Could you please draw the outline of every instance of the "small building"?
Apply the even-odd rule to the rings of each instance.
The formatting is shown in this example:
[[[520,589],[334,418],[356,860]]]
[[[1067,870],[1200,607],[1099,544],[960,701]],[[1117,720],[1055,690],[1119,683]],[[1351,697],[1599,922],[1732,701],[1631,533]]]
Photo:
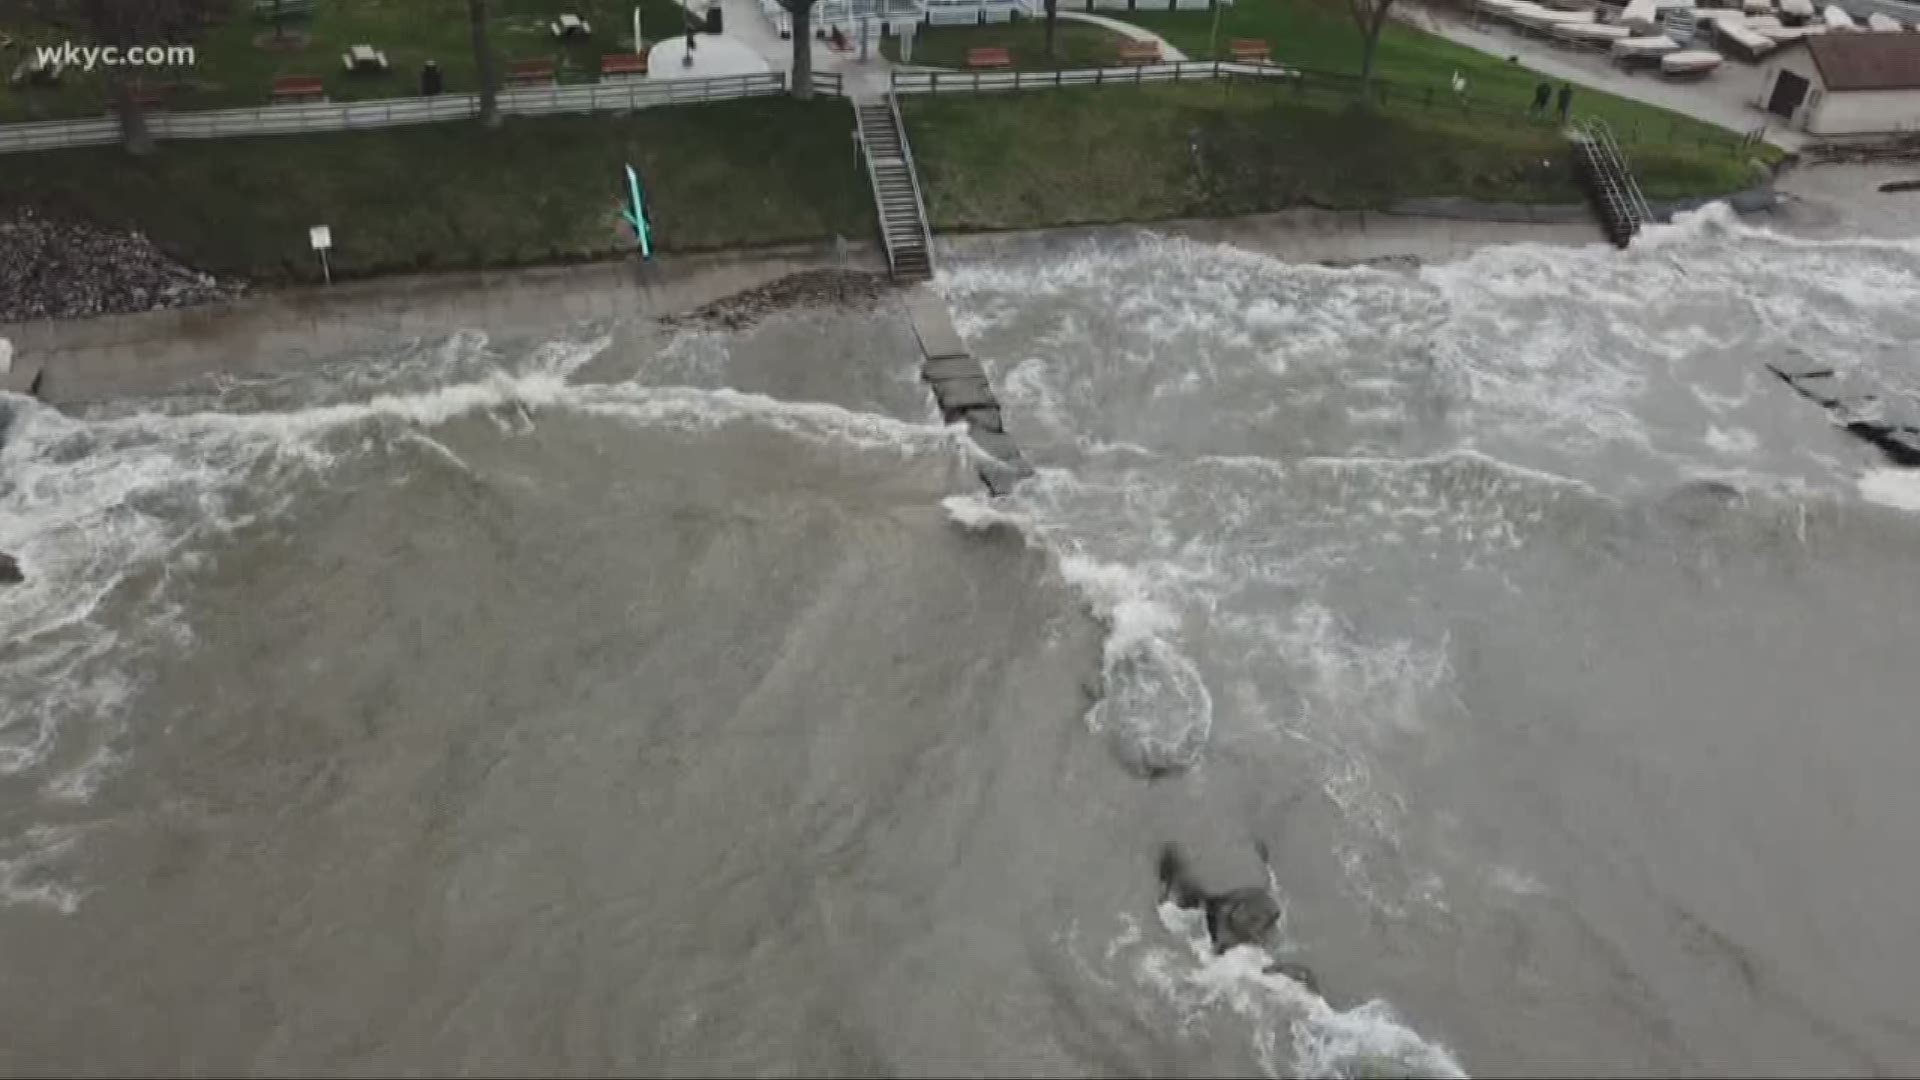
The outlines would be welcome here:
[[[1784,49],[1763,81],[1758,107],[1785,120],[1787,125],[1818,136],[1833,137],[1888,134],[1920,130],[1920,33],[1832,33],[1806,38],[1806,49]]]

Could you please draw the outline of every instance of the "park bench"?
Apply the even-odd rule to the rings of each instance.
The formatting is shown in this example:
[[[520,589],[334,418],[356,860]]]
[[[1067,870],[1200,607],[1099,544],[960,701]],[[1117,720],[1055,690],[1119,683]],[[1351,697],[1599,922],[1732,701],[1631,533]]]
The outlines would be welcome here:
[[[134,106],[142,110],[150,110],[163,108],[167,105],[170,87],[165,85],[155,85],[142,82],[135,82],[128,87],[128,94]]]
[[[1159,63],[1162,58],[1161,50],[1159,44],[1154,42],[1130,41],[1121,43],[1118,47],[1118,57],[1121,64],[1140,65]]]
[[[967,67],[971,69],[1008,68],[1012,67],[1012,60],[1008,49],[1000,47],[969,48],[966,58]]]
[[[1230,43],[1230,55],[1235,62],[1264,63],[1270,62],[1271,50],[1266,40],[1260,39],[1233,39]]]
[[[319,77],[301,75],[275,76],[271,89],[271,99],[274,104],[294,103],[324,100],[326,95],[324,83]]]
[[[313,15],[317,6],[317,0],[253,0],[253,10],[256,18],[271,19],[283,16],[298,17],[305,17]]]
[[[510,62],[506,80],[508,85],[518,87],[527,87],[552,84],[555,80],[555,64],[551,58],[542,58]]]
[[[602,54],[601,61],[601,74],[603,78],[646,75],[648,71],[648,57],[644,54],[622,53]]]

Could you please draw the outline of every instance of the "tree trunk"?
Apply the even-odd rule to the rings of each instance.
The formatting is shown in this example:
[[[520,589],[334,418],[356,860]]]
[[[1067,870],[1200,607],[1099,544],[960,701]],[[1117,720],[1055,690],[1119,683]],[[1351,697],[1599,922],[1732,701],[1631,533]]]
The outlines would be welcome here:
[[[488,16],[486,0],[468,0],[473,49],[479,86],[480,121],[486,128],[498,128],[502,122],[497,99],[497,77],[487,29]]]
[[[109,75],[111,96],[119,119],[123,145],[130,155],[146,156],[154,153],[155,145],[142,106],[136,101],[131,87],[124,78],[115,72]]]
[[[1378,43],[1393,0],[1373,0],[1374,6],[1361,28],[1364,36],[1361,72],[1362,91],[1371,101],[1373,66]]]
[[[812,0],[801,0],[789,8],[791,19],[791,38],[793,45],[793,55],[791,92],[793,99],[805,101],[812,98],[811,16]]]
[[[1057,6],[1058,0],[1045,0],[1044,52],[1049,62],[1053,62],[1055,58],[1055,39],[1057,16]]]

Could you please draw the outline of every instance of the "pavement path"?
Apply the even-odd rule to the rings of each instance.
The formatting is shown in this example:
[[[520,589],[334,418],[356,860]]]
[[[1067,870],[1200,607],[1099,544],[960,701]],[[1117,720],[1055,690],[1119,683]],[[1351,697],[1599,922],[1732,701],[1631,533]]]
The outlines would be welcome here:
[[[1158,34],[1139,26],[1097,14],[1062,10],[1057,12],[1057,18],[1096,25],[1137,41],[1158,43],[1163,59],[1168,62],[1184,62],[1189,59],[1186,54]]]
[[[1671,83],[1654,73],[1640,74],[1621,69],[1601,53],[1561,48],[1497,24],[1478,25],[1410,10],[1403,17],[1409,24],[1485,54],[1502,58],[1517,57],[1520,65],[1554,79],[1569,81],[1686,115],[1741,134],[1767,124],[1767,141],[1785,150],[1796,151],[1809,141],[1804,133],[1768,124],[1774,118],[1750,104],[1760,93],[1767,69],[1732,60],[1703,82]]]
[[[757,0],[722,0],[723,39],[745,48],[765,60],[768,70],[785,72],[791,69],[793,44],[790,39],[782,39]],[[862,59],[858,42],[847,52],[836,51],[826,42],[816,39],[811,44],[813,68],[816,72],[840,74],[849,97],[884,93],[889,85],[889,77],[894,65],[880,54],[878,33],[876,26],[866,57]],[[703,16],[706,9],[705,0],[682,0],[685,5]],[[713,36],[701,36],[695,53],[704,51]],[[678,54],[671,57],[674,64],[678,63]]]

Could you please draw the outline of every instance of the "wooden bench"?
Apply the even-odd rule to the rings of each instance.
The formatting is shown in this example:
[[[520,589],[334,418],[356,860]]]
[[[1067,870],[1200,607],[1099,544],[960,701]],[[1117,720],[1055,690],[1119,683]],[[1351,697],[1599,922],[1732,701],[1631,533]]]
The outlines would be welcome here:
[[[1121,43],[1118,47],[1118,57],[1121,64],[1143,65],[1161,62],[1162,56],[1160,46],[1155,42],[1129,41]]]
[[[1000,47],[970,48],[967,53],[967,67],[971,69],[1012,68],[1012,60],[1008,49]]]
[[[129,87],[128,93],[133,105],[142,110],[150,110],[164,108],[168,102],[170,88],[163,85],[150,85],[136,82]]]
[[[602,77],[642,76],[648,74],[648,58],[645,54],[623,53],[602,54],[600,67]]]
[[[256,18],[271,19],[279,16],[296,17],[310,16],[314,14],[317,4],[316,0],[253,0],[253,8]]]
[[[506,81],[509,86],[523,87],[552,84],[555,80],[555,63],[550,59],[536,59],[510,62]]]
[[[1262,39],[1233,39],[1230,43],[1230,55],[1235,62],[1262,63],[1270,62],[1271,50],[1267,42]]]
[[[290,75],[274,77],[271,88],[271,100],[275,104],[325,100],[326,92],[323,80],[316,76]]]

